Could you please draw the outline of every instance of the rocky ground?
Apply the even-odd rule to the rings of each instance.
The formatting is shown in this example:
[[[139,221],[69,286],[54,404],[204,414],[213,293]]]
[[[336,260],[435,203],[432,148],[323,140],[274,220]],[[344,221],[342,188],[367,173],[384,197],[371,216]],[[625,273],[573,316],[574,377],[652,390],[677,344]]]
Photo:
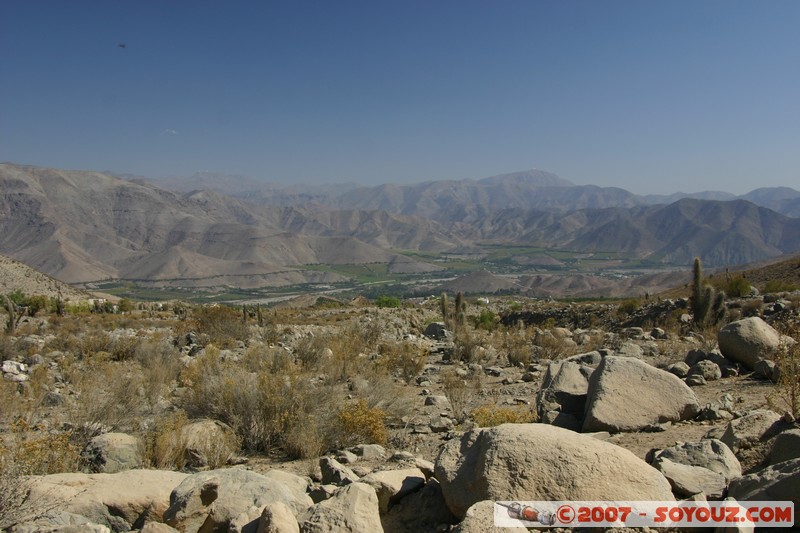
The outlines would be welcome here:
[[[399,309],[380,309],[358,301],[346,306],[245,313],[246,320],[227,312],[141,309],[130,316],[38,317],[2,339],[3,360],[1,525],[15,532],[74,531],[492,531],[492,500],[786,499],[800,503],[800,430],[786,401],[800,386],[785,357],[799,357],[788,333],[796,334],[800,296],[786,293],[728,302],[728,318],[716,326],[697,328],[682,300],[642,302],[635,305],[470,300],[462,316],[455,310],[443,320],[439,301],[411,302]]]

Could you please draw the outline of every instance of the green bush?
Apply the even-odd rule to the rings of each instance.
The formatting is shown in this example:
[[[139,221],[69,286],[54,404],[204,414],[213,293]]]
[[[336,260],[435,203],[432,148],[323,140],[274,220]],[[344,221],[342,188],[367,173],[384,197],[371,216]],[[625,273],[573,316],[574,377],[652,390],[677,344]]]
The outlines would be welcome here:
[[[382,295],[376,299],[376,305],[381,308],[398,308],[401,306],[401,302],[400,298],[392,296]]]
[[[623,315],[629,315],[635,313],[640,307],[640,302],[635,299],[626,300],[619,304],[618,309],[618,314]]]
[[[764,292],[767,293],[792,292],[792,291],[800,289],[800,286],[790,283],[784,281],[776,280],[770,280],[765,284],[764,288]]]
[[[479,329],[483,329],[489,331],[493,330],[496,326],[499,320],[496,314],[492,311],[488,309],[483,309],[477,317],[474,318],[474,324],[475,328]]]
[[[731,297],[743,297],[749,295],[751,290],[751,284],[744,277],[738,276],[725,281],[724,290],[725,294]]]

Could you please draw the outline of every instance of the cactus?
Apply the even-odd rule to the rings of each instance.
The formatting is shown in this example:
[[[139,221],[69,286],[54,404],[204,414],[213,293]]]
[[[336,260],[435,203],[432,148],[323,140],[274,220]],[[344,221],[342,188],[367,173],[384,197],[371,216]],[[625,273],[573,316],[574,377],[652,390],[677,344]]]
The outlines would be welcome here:
[[[18,314],[18,310],[16,304],[5,294],[4,301],[4,307],[8,315],[6,326],[6,333],[11,334],[14,332],[21,319],[24,315],[24,313]]]
[[[187,316],[187,310],[185,306],[179,303],[174,306],[173,310],[174,314],[178,317],[179,320],[184,321],[186,320]]]
[[[699,258],[695,258],[693,268],[693,281],[691,286],[690,307],[695,325],[701,327],[707,324],[715,324],[723,319],[726,311],[724,303],[725,294],[722,291],[716,292],[713,287],[703,282],[702,273],[702,265]]]
[[[57,316],[65,316],[65,307],[63,297],[61,292],[59,288],[56,299],[56,312]]]
[[[457,327],[462,327],[465,323],[466,309],[466,303],[462,292],[457,292],[455,300],[454,322]]]
[[[452,310],[446,293],[442,293],[440,300],[440,308],[443,320],[447,328],[455,333],[466,323],[466,303],[464,299],[463,293],[459,292],[456,295]]]
[[[263,315],[262,311],[261,306],[260,304],[257,304],[256,308],[256,312],[258,325],[259,327],[263,327],[263,323],[264,323],[263,319]]]
[[[446,327],[450,328],[450,316],[448,298],[446,293],[442,293],[440,300],[440,306],[442,317]]]

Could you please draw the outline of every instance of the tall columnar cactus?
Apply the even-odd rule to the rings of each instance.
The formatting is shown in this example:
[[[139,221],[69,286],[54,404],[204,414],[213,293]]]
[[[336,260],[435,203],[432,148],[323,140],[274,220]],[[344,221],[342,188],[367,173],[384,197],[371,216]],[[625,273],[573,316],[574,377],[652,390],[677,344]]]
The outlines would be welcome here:
[[[724,301],[725,295],[722,291],[716,292],[713,287],[703,282],[702,265],[700,258],[695,258],[693,268],[693,280],[691,288],[690,307],[695,325],[701,327],[707,324],[715,324],[724,318],[725,310]]]
[[[446,327],[450,327],[450,314],[448,298],[446,293],[442,293],[440,300],[440,308],[442,316],[443,321]]]
[[[4,307],[8,315],[6,326],[6,333],[11,334],[14,332],[17,325],[21,318],[21,314],[20,316],[17,315],[17,311],[16,304],[6,295],[4,298]]]
[[[56,312],[57,316],[65,316],[65,307],[63,298],[60,288],[57,293],[56,302]]]
[[[456,327],[460,327],[464,325],[465,321],[466,311],[466,303],[464,299],[463,293],[458,292],[455,299],[454,322]]]
[[[452,331],[456,332],[463,327],[466,322],[466,303],[462,292],[457,292],[452,308],[446,293],[442,293],[440,300],[440,309],[445,326]]]

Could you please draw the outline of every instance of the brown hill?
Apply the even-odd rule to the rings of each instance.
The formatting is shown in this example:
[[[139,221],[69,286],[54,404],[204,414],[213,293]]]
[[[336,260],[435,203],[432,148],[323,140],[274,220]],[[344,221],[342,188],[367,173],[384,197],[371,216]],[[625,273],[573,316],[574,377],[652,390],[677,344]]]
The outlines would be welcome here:
[[[74,301],[83,300],[93,297],[87,293],[74,288],[67,284],[40,272],[20,262],[0,254],[0,294],[6,294],[19,290],[28,295],[41,295],[53,298],[60,294],[65,301]]]
[[[184,195],[164,190],[143,182],[130,182],[99,172],[79,172],[1,164],[0,173],[0,250],[65,280],[83,282],[113,278],[159,280],[272,275],[277,272],[297,270],[293,278],[303,282],[304,271],[296,268],[302,264],[414,263],[387,248],[424,249],[431,247],[455,246],[432,225],[397,215],[357,212],[328,213],[291,208],[258,207],[209,191],[197,191]]]
[[[723,202],[686,198],[669,205],[584,209],[568,213],[520,208],[495,210],[499,206],[548,190],[563,188],[579,195],[617,195],[620,191],[564,185],[547,173],[522,173],[485,180],[420,184],[419,189],[399,188],[396,209],[402,204],[424,205],[448,222],[375,210],[258,206],[210,191],[170,192],[141,180],[127,181],[105,173],[68,171],[0,163],[0,251],[67,282],[127,279],[167,283],[188,279],[193,286],[207,286],[238,279],[233,285],[252,287],[269,279],[316,283],[321,275],[304,270],[303,265],[384,263],[395,273],[424,273],[438,268],[396,250],[443,252],[469,248],[483,242],[525,244],[575,252],[620,253],[644,259],[654,265],[689,265],[696,255],[709,267],[742,264],[800,250],[800,221],[742,200]],[[360,193],[351,189],[349,200],[358,206]]]

